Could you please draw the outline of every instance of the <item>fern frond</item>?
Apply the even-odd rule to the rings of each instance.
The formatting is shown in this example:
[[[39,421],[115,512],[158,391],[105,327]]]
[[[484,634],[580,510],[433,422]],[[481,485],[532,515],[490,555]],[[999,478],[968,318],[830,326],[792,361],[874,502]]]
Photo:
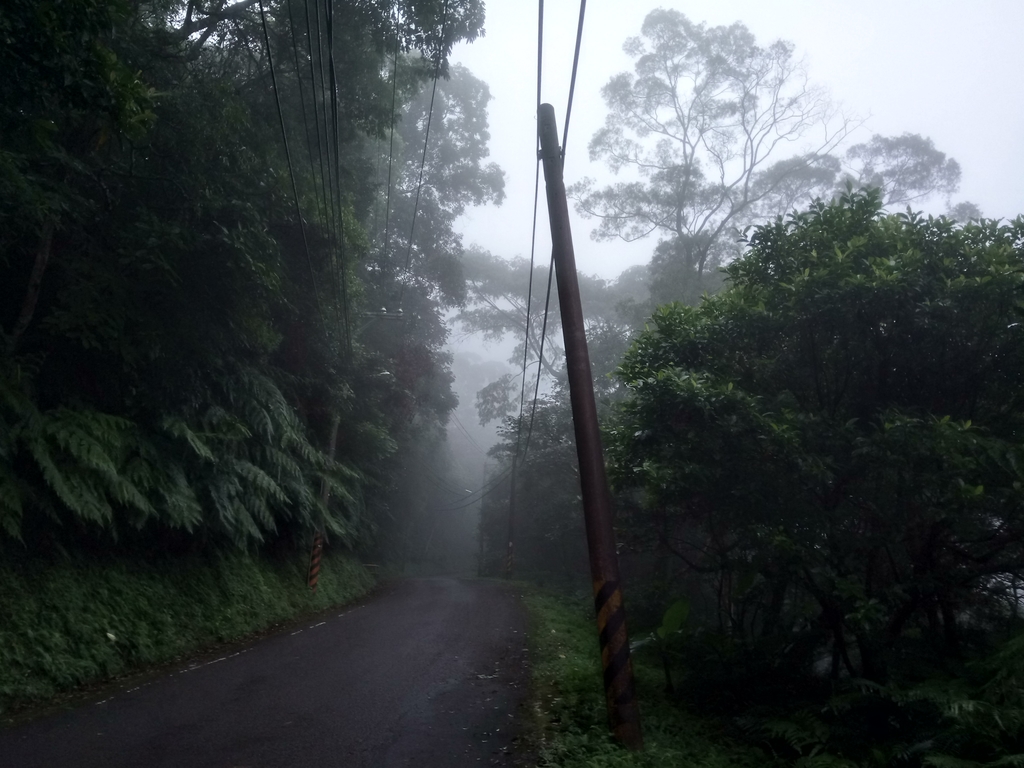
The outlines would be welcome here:
[[[343,519],[333,515],[329,515],[324,517],[324,526],[328,534],[335,536],[341,541],[347,545],[352,545],[354,536],[355,529]]]
[[[264,440],[271,441],[275,440],[275,424],[269,412],[259,404],[253,401],[248,401],[245,405],[245,419],[250,430],[251,434],[258,436]]]
[[[195,491],[188,481],[183,470],[178,465],[170,465],[167,470],[164,480],[157,488],[157,492],[160,498],[168,523],[175,527],[179,527],[190,531],[199,526],[203,519],[203,509],[196,495]]]
[[[933,768],[984,768],[984,764],[947,755],[929,755],[923,758],[923,765],[930,766]]]
[[[231,501],[231,520],[232,524],[229,530],[233,534],[236,545],[243,546],[250,541],[263,542],[263,533],[250,511],[238,498]]]
[[[1002,768],[1006,767],[1013,768],[1024,768],[1024,754],[1016,754],[1012,755],[1008,755],[987,764],[986,763],[986,768]]]
[[[828,739],[829,729],[827,725],[816,719],[804,718],[800,722],[779,719],[765,720],[762,725],[763,732],[772,737],[782,739],[793,748],[802,753],[805,749],[823,744]]]
[[[32,434],[26,441],[29,452],[39,467],[46,482],[63,504],[84,519],[95,522],[106,523],[112,519],[112,509],[101,493],[97,493],[95,487],[89,482],[66,473],[58,466],[50,452],[50,448],[40,436]]]
[[[76,464],[93,471],[108,479],[113,479],[118,475],[117,463],[112,454],[122,447],[124,431],[130,426],[130,422],[114,417],[109,417],[93,412],[76,412],[64,407],[42,415],[41,432],[59,446]]]
[[[336,476],[329,475],[325,475],[322,480],[326,482],[331,498],[339,501],[349,507],[354,507],[358,505],[357,497],[351,489],[352,482],[339,482]]]
[[[161,423],[161,429],[173,437],[183,439],[197,456],[208,461],[216,461],[213,453],[203,440],[181,419],[177,417],[165,417]]]
[[[283,478],[303,478],[303,470],[295,459],[285,451],[273,445],[261,446],[258,453],[262,464],[270,475],[275,477],[279,485]]]
[[[799,758],[795,763],[796,768],[858,768],[858,764],[851,760],[826,753],[821,753],[813,755]]]
[[[23,509],[22,493],[19,482],[7,466],[0,464],[0,529],[12,538],[20,540]]]
[[[277,483],[269,475],[256,465],[244,460],[231,460],[230,468],[249,483],[261,495],[269,498],[284,505],[288,502],[288,497]]]
[[[201,419],[204,429],[211,438],[234,441],[244,440],[252,436],[249,430],[241,419],[219,406],[211,405],[206,411]]]

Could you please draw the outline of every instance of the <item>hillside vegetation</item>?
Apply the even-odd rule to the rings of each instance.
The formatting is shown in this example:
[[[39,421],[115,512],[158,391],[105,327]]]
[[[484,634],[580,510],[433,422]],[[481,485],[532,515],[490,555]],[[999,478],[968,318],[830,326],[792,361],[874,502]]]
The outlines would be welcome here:
[[[727,287],[693,307],[671,303],[656,310],[616,371],[625,391],[604,416],[609,464],[618,495],[617,529],[644,707],[661,723],[665,706],[718,730],[729,743],[745,743],[775,761],[804,766],[1003,766],[1024,761],[1021,592],[1024,564],[1024,220],[959,224],[947,219],[884,212],[876,191],[853,191],[753,229],[743,256],[726,268]],[[519,547],[533,563],[554,547],[578,547],[582,520],[570,499],[532,516]],[[526,462],[527,483],[551,482],[571,470],[571,446],[564,423],[539,419],[539,446],[556,445],[545,464]],[[643,680],[660,671],[662,694]]]
[[[443,315],[462,300],[461,241],[451,224],[467,206],[502,200],[503,174],[487,157],[487,86],[446,59],[455,42],[473,40],[483,28],[482,2],[429,0],[396,10],[383,5],[158,0],[13,0],[0,7],[0,359],[0,633],[0,693],[7,701],[36,696],[265,626],[290,614],[364,591],[366,575],[344,557],[332,558],[316,598],[302,594],[313,533],[323,532],[329,551],[400,562],[415,531],[429,524],[440,492],[427,481],[445,472],[444,425],[455,403]],[[438,117],[426,139],[427,112],[432,103]]]

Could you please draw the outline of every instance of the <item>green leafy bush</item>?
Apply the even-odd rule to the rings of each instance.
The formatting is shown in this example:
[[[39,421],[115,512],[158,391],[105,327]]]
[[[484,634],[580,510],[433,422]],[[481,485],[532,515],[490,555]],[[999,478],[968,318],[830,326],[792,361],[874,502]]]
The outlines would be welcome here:
[[[356,560],[344,555],[325,556],[316,593],[305,587],[307,562],[298,552],[284,561],[235,552],[208,557],[146,558],[137,561],[87,558],[15,560],[9,556],[0,568],[0,710],[44,698],[61,691],[195,651],[215,643],[236,639],[299,615],[357,599],[372,587],[374,580]]]
[[[946,219],[882,212],[876,192],[850,193],[754,230],[746,254],[727,269],[730,287],[696,307],[666,306],[657,311],[619,369],[630,393],[609,433],[611,472],[632,501],[616,521],[633,542],[647,542],[661,567],[662,611],[670,596],[685,595],[692,607],[685,632],[674,637],[669,653],[682,703],[721,718],[776,758],[798,765],[1014,765],[1022,762],[1019,689],[993,681],[1017,680],[1011,637],[1020,630],[1024,545],[1024,334],[1024,220],[959,225]]]
[[[695,308],[673,305],[659,309],[622,364],[620,374],[631,391],[608,435],[611,470],[620,487],[642,495],[642,503],[619,518],[620,526],[639,540],[641,530],[674,562],[675,591],[692,599],[695,625],[732,640],[746,652],[777,648],[779,664],[794,644],[815,638],[827,678],[863,677],[882,682],[925,652],[935,661],[986,650],[985,637],[1005,629],[1019,611],[1015,589],[1024,556],[1024,408],[1020,384],[1024,379],[1024,222],[957,225],[945,219],[883,214],[875,193],[854,193],[755,230],[747,254],[728,269],[730,288]],[[807,676],[820,659],[803,654]]]
[[[760,749],[747,747],[728,737],[718,724],[689,715],[664,693],[659,659],[654,655],[633,657],[646,749],[641,753],[630,752],[612,741],[608,730],[595,620],[588,599],[570,600],[532,591],[525,599],[530,615],[530,650],[533,661],[533,693],[538,720],[538,746],[542,766],[569,768],[615,767],[672,768],[687,765],[717,768],[761,767],[772,764]]]

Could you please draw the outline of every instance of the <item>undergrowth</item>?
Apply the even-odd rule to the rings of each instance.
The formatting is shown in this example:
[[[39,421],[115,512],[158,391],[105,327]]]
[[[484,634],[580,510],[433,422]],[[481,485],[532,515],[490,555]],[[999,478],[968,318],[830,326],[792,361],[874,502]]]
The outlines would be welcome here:
[[[614,743],[608,735],[594,620],[586,602],[534,592],[526,598],[531,618],[531,640],[534,663],[534,704],[539,723],[538,751],[546,768],[699,766],[709,768],[764,766],[807,768],[1000,768],[1024,764],[1024,633],[1007,640],[988,656],[968,662],[956,677],[934,675],[916,683],[879,685],[865,680],[848,680],[817,701],[780,697],[698,717],[696,700],[737,699],[736,685],[755,688],[765,683],[751,673],[744,682],[724,680],[712,659],[677,672],[685,683],[686,695],[669,698],[658,655],[645,648],[632,654],[646,745],[644,753],[631,753]]]
[[[586,600],[571,601],[534,591],[525,597],[531,620],[531,655],[534,661],[533,679],[536,714],[538,718],[541,765],[550,768],[690,768],[736,768],[771,765],[772,759],[758,748],[735,743],[712,723],[690,715],[665,698],[660,668],[645,660],[633,658],[646,747],[641,754],[627,751],[609,738],[594,617]]]
[[[166,661],[215,643],[240,638],[286,619],[359,598],[373,586],[374,579],[358,561],[343,555],[325,556],[316,594],[305,588],[306,560],[300,555],[278,561],[237,552],[209,557],[176,557],[133,562],[79,558],[0,564],[0,712],[41,700],[83,684],[108,678],[147,665]]]

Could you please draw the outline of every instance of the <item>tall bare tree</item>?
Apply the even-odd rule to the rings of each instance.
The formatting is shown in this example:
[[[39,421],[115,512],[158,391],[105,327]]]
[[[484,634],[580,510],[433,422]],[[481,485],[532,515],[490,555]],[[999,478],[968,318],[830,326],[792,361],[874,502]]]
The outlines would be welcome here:
[[[740,252],[736,230],[804,206],[815,198],[829,198],[846,186],[879,188],[884,206],[915,204],[938,193],[948,198],[959,186],[961,168],[927,137],[908,133],[894,137],[876,135],[839,153],[859,122],[841,114],[822,88],[811,83],[790,42],[778,41],[762,47],[742,23],[716,27],[694,23],[677,10],[658,9],[647,15],[639,36],[627,39],[623,49],[635,60],[634,71],[616,74],[601,91],[609,111],[605,124],[590,141],[590,155],[627,179],[601,188],[586,178],[569,189],[581,214],[599,218],[595,239],[660,237],[650,264],[652,298],[660,304],[674,299],[696,304],[703,292],[714,290],[722,280],[716,268]],[[950,209],[950,214],[962,219],[981,214],[973,204],[965,203]]]
[[[623,49],[635,60],[634,72],[615,75],[601,91],[609,110],[605,125],[590,141],[590,158],[603,160],[613,172],[632,171],[636,178],[599,189],[590,178],[571,187],[580,213],[601,218],[594,235],[598,239],[622,238],[630,242],[657,232],[700,279],[720,254],[722,235],[735,225],[775,213],[833,188],[840,163],[830,155],[848,135],[852,123],[840,115],[824,90],[810,83],[791,43],[780,41],[760,47],[746,26],[710,27],[694,23],[677,10],[656,9],[646,17],[639,36],[627,39]]]

